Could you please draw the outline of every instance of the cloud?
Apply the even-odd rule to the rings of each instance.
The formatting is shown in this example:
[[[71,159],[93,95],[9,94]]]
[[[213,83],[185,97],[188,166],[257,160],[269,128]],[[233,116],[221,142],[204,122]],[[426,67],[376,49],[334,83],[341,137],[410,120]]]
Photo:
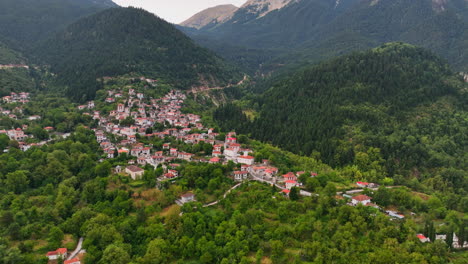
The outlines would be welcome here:
[[[122,6],[129,6],[140,7],[151,12],[168,21],[174,23],[178,23],[182,22],[190,17],[195,14],[207,8],[223,4],[232,4],[239,6],[246,2],[246,0],[112,0],[116,3]]]

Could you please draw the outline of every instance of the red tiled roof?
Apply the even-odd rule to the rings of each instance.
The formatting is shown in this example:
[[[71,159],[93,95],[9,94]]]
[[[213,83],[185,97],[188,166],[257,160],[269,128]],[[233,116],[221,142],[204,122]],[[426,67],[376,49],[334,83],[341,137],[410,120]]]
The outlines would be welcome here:
[[[354,200],[360,201],[371,200],[372,198],[368,196],[364,195],[359,195],[352,198]]]
[[[139,172],[144,171],[144,170],[136,166],[131,165],[133,166],[128,166],[127,169],[133,172]]]
[[[69,264],[77,262],[80,263],[80,259],[78,258],[74,258],[69,260],[64,261],[64,264]]]
[[[420,239],[426,239],[426,237],[422,234],[417,234],[417,237]]]

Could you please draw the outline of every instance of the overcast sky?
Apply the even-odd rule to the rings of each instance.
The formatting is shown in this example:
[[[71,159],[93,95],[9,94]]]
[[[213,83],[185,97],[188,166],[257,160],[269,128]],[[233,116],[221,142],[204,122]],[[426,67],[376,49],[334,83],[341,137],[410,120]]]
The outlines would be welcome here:
[[[145,9],[172,23],[179,23],[184,21],[189,18],[193,15],[207,8],[223,4],[233,4],[237,6],[240,6],[247,1],[245,0],[112,0],[116,3],[122,6],[129,6],[140,7]]]

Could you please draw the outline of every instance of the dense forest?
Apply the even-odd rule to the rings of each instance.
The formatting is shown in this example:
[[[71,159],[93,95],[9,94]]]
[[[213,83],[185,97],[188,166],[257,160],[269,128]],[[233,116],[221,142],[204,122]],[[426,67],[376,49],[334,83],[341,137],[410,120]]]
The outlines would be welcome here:
[[[363,167],[368,167],[372,163],[383,165],[382,169],[363,176],[369,180],[377,180],[385,175],[395,177],[400,184],[406,181],[398,175],[406,175],[406,180],[417,179],[423,181],[433,177],[435,167],[440,181],[434,188],[449,188],[460,194],[465,194],[468,187],[466,155],[467,113],[465,108],[468,104],[465,84],[458,75],[451,72],[446,64],[431,53],[407,44],[390,43],[366,52],[359,52],[312,67],[279,82],[263,94],[252,100],[249,107],[258,107],[259,115],[253,122],[246,121],[243,112],[231,104],[219,108],[214,115],[222,127],[234,128],[261,140],[278,145],[293,152],[305,155],[318,155],[323,161],[334,166],[345,166],[357,163],[362,158],[369,159]]]
[[[73,0],[1,0],[0,5],[0,39],[8,43],[17,48],[26,50],[32,47],[35,42],[46,37],[50,34],[83,17],[97,12],[104,9],[117,6],[112,0],[81,0],[77,1]]]
[[[260,17],[248,9],[239,9],[231,19],[219,25],[206,27],[199,30],[189,29],[184,31],[207,47],[211,48],[227,58],[232,58],[241,64],[250,56],[235,56],[240,48],[251,49],[250,55],[256,57],[256,49],[268,50],[274,53],[274,58],[265,58],[257,65],[257,69],[264,73],[291,68],[296,68],[306,64],[315,63],[358,50],[365,50],[391,41],[402,41],[427,48],[449,61],[455,69],[466,71],[468,58],[466,54],[468,33],[467,27],[468,3],[464,0],[449,0],[445,1],[417,0],[412,1],[402,0],[387,1],[365,0],[361,1],[357,0],[340,1],[332,0],[303,0],[294,2],[281,9]],[[227,44],[236,48],[226,49],[226,46],[217,43]]]
[[[200,34],[194,41],[157,16],[137,8],[115,8],[111,0],[0,0],[0,64],[26,64],[30,67],[0,68],[0,264],[63,264],[64,259],[48,260],[47,253],[61,247],[72,253],[82,238],[85,252],[78,255],[82,264],[285,264],[342,264],[441,263],[467,264],[467,248],[460,249],[468,240],[468,85],[454,69],[466,68],[466,0],[393,0],[302,0],[262,17],[240,10],[229,23],[187,33]],[[31,92],[27,104],[5,97],[12,92]],[[141,178],[131,177],[126,169],[132,164],[141,169]],[[367,195],[371,203],[353,204],[357,194]],[[429,49],[399,42],[377,45],[395,39],[416,43]],[[236,178],[240,170],[248,170],[246,180]],[[253,171],[275,174],[271,181]],[[241,158],[226,158],[238,147]],[[225,59],[195,43],[218,50]],[[181,201],[186,194],[193,194],[194,201]],[[268,75],[279,68],[284,69],[283,75]],[[288,187],[286,180],[292,175],[294,185]],[[27,135],[13,140],[19,130]],[[132,154],[141,148],[150,154]],[[417,234],[424,234],[431,241],[424,241]],[[147,161],[163,158],[164,162]]]
[[[93,98],[96,90],[103,86],[95,78],[107,76],[116,76],[129,73],[155,78],[162,78],[172,81],[176,87],[186,89],[196,85],[210,86],[226,84],[241,77],[237,70],[227,64],[213,53],[194,44],[192,40],[179,31],[172,25],[152,14],[141,9],[131,8],[113,8],[80,20],[58,34],[39,45],[35,52],[41,60],[50,64],[52,72],[57,73],[59,82],[64,85],[68,86],[68,94],[74,98],[81,100]]]

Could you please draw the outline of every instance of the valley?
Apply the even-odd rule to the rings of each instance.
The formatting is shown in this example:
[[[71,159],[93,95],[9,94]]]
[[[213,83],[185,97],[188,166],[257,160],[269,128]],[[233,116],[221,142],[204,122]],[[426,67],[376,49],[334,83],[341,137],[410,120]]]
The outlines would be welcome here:
[[[111,0],[76,1],[22,0],[15,4],[8,0],[0,5],[11,12],[0,12],[0,64],[0,263],[11,264],[169,264],[238,263],[247,264],[318,263],[466,263],[468,244],[468,159],[468,85],[465,68],[466,0],[371,1],[367,0],[250,0],[241,6],[226,5],[205,10],[177,26],[143,9],[117,7]],[[29,14],[24,22],[17,12]]]

